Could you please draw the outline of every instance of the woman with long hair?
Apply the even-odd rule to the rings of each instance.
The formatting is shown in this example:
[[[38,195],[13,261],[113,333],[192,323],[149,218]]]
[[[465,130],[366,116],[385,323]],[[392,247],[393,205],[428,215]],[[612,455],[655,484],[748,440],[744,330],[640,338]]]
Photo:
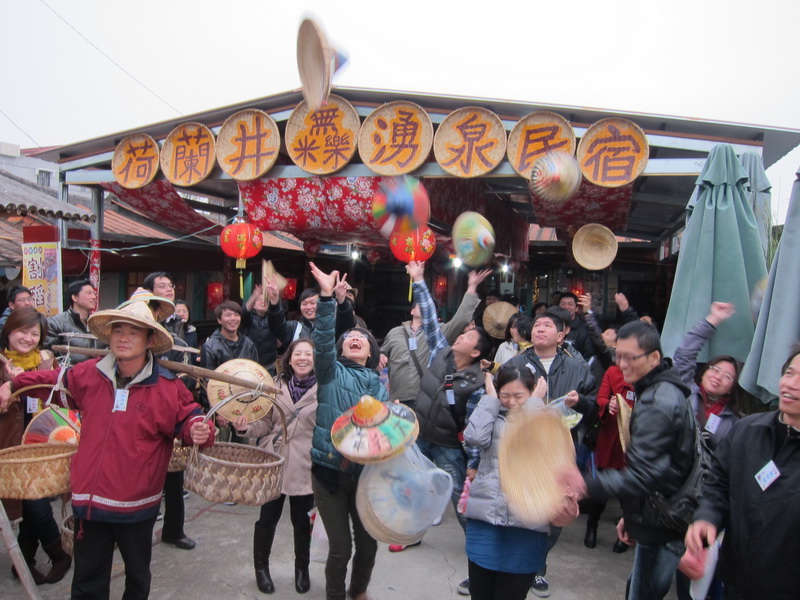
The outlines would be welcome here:
[[[49,499],[22,500],[21,512],[22,520],[19,528],[18,543],[33,578],[37,584],[59,582],[71,566],[71,557],[63,550],[59,528],[53,516]],[[46,317],[31,307],[24,307],[13,310],[0,333],[0,343],[6,362],[0,383],[12,379],[24,371],[53,369],[54,359],[52,352],[41,348],[48,330]],[[11,404],[7,413],[0,416],[0,447],[4,448],[20,444],[25,426],[43,407],[40,401],[30,401],[26,403],[18,402]],[[53,564],[47,575],[37,569],[35,558],[40,543]],[[19,512],[13,510],[9,516],[12,520],[19,517]]]
[[[331,429],[336,419],[359,402],[361,396],[368,395],[384,402],[389,398],[376,370],[380,359],[379,346],[369,331],[359,327],[349,329],[336,340],[335,334],[336,302],[346,293],[346,278],[340,278],[337,270],[327,275],[310,262],[311,272],[319,284],[320,294],[312,337],[314,344],[314,361],[318,387],[317,419],[312,441],[312,486],[315,500],[329,539],[329,552],[325,566],[327,600],[344,600],[346,595],[356,600],[368,600],[367,591],[375,561],[377,543],[364,528],[356,508],[356,491],[361,468],[344,458],[334,447],[331,438]],[[350,584],[346,592],[347,566],[352,554],[353,541],[355,546]]]
[[[306,593],[310,588],[309,569],[311,530],[309,515],[314,503],[311,481],[311,459],[310,454],[317,409],[317,384],[314,372],[314,346],[310,339],[297,339],[290,344],[282,360],[282,371],[275,383],[280,392],[275,401],[286,417],[286,446],[281,448],[283,440],[282,424],[278,411],[273,409],[267,417],[248,425],[245,416],[239,417],[232,422],[241,436],[261,439],[259,447],[280,452],[285,459],[280,497],[262,505],[259,520],[254,524],[253,553],[257,586],[261,592],[271,594],[276,590],[269,571],[269,560],[276,529],[287,495],[290,503],[290,513],[294,536],[295,566],[295,588],[298,593]]]

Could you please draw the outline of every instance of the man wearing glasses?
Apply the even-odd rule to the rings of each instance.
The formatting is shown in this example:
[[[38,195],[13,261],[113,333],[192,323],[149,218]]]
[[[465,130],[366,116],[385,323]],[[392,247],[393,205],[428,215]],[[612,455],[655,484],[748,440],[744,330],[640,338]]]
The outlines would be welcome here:
[[[630,423],[630,443],[626,452],[626,467],[622,470],[604,470],[586,482],[588,496],[598,500],[619,497],[623,508],[623,517],[616,526],[621,541],[630,545],[636,540],[635,558],[629,581],[629,600],[661,600],[668,593],[676,568],[685,549],[681,532],[664,527],[647,499],[656,489],[669,499],[677,492],[692,470],[695,441],[695,419],[688,400],[689,392],[669,359],[663,359],[658,331],[646,322],[634,321],[623,326],[618,332],[616,360],[626,382],[634,386],[636,400]]]

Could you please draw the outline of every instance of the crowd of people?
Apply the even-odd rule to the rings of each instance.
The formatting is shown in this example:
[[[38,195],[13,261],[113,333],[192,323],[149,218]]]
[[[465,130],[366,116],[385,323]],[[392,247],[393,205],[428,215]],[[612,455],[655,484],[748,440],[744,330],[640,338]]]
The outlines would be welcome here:
[[[698,364],[700,350],[737,308],[722,301],[711,303],[708,316],[689,330],[672,358],[664,355],[653,318],[637,314],[623,294],[615,294],[613,315],[598,315],[591,295],[560,292],[551,304],[537,302],[528,314],[516,309],[497,338],[482,327],[482,310],[496,301],[518,306],[518,299],[479,289],[491,271],[470,271],[466,292],[450,322],[443,322],[426,284],[424,262],[408,263],[413,297],[407,321],[391,329],[380,344],[355,310],[356,291],[338,271],[326,273],[310,262],[310,272],[317,285],[301,292],[296,319],[289,318],[275,277],[256,287],[243,305],[226,299],[214,310],[218,329],[200,341],[186,302],[177,298],[173,278],[166,272],[151,273],[130,300],[112,310],[96,311],[97,292],[87,280],[72,282],[67,289],[68,309],[47,320],[31,306],[30,291],[18,285],[9,289],[0,338],[4,360],[0,390],[0,446],[19,445],[26,422],[42,410],[47,388],[30,393],[39,400],[21,403],[14,391],[33,384],[59,385],[70,392],[69,406],[82,412],[83,433],[71,470],[72,508],[75,518],[74,559],[63,550],[49,500],[3,501],[10,518],[20,521],[18,542],[36,584],[61,581],[74,561],[72,599],[107,598],[115,543],[125,562],[125,599],[149,597],[151,539],[156,520],[163,518],[162,542],[187,551],[196,545],[184,530],[183,472],[166,470],[174,442],[206,447],[222,434],[234,442],[256,444],[286,457],[280,496],[262,506],[253,531],[253,560],[256,586],[264,595],[276,592],[269,561],[278,524],[288,495],[294,544],[296,593],[310,590],[309,557],[311,511],[316,507],[330,541],[325,573],[325,598],[366,600],[378,546],[361,522],[355,499],[361,468],[338,453],[330,437],[334,422],[365,395],[413,407],[419,424],[418,450],[453,478],[452,503],[465,536],[465,578],[457,591],[480,600],[548,597],[547,559],[563,528],[581,512],[587,514],[584,546],[596,549],[599,521],[610,499],[619,500],[615,553],[635,552],[626,597],[632,600],[661,600],[674,582],[679,600],[691,598],[683,561],[700,560],[724,530],[721,560],[708,594],[711,599],[796,598],[800,577],[793,568],[800,517],[790,506],[800,470],[800,346],[792,349],[782,371],[777,411],[747,416],[742,415],[738,379],[742,366],[733,356],[717,356]],[[576,463],[559,478],[568,500],[550,523],[526,523],[507,502],[500,481],[498,456],[507,421],[522,411],[535,411],[554,403],[579,418],[571,433]],[[233,358],[254,360],[275,378],[276,402],[286,416],[286,431],[274,410],[259,421],[208,422],[203,416],[211,404],[202,386],[159,365],[158,356],[214,370]],[[691,523],[678,527],[666,520],[652,497],[672,498],[681,493],[696,464],[698,431],[711,453],[711,467]],[[70,345],[69,367],[63,374],[48,347]],[[46,573],[35,561],[40,544],[52,563]],[[100,359],[79,353],[81,348],[108,349]],[[420,542],[388,547],[402,553]]]

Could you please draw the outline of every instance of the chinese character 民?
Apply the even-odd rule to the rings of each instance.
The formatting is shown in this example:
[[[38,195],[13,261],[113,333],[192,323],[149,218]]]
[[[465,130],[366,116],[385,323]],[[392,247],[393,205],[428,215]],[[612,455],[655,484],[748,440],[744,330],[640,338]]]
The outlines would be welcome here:
[[[518,171],[522,173],[526,173],[532,168],[533,164],[538,157],[550,151],[562,148],[570,142],[566,139],[558,139],[558,135],[560,128],[556,125],[546,125],[544,126],[525,128],[519,158]]]

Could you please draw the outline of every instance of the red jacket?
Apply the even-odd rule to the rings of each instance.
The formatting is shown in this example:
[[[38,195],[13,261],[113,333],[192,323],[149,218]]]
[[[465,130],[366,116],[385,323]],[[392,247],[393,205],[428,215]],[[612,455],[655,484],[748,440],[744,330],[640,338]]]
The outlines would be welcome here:
[[[182,382],[171,373],[153,362],[153,372],[145,378],[130,384],[126,410],[113,411],[115,400],[114,383],[110,378],[114,368],[113,354],[104,358],[85,361],[70,368],[64,376],[64,384],[71,394],[70,404],[81,412],[82,428],[78,451],[72,461],[70,474],[73,510],[76,517],[95,521],[131,523],[154,518],[158,512],[174,438],[178,438],[185,445],[191,445],[190,424],[203,416],[200,408]],[[59,370],[38,372],[27,372],[14,379],[14,389],[38,383],[56,384]],[[40,396],[47,396],[50,390],[32,390]],[[204,446],[213,445],[213,437]]]
[[[618,393],[628,402],[629,406],[633,407],[633,400],[628,400],[628,392],[633,393],[633,386],[625,382],[621,370],[616,365],[612,365],[605,373],[597,394],[597,401],[600,420],[600,426],[595,451],[595,463],[598,468],[603,468],[621,470],[625,465],[625,459],[620,440],[616,414],[611,416],[607,408],[611,398]]]

